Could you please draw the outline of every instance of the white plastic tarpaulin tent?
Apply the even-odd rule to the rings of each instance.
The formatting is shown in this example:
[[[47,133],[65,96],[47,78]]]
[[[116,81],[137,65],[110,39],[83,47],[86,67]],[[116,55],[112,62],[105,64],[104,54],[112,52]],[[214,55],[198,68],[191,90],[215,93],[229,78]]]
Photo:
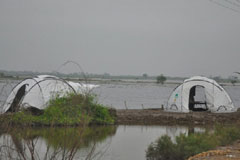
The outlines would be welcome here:
[[[233,103],[226,91],[215,81],[205,77],[197,76],[189,79],[187,79],[180,85],[174,89],[170,96],[168,100],[168,102],[164,109],[167,111],[180,112],[184,112],[197,111],[208,110],[212,112],[221,113],[232,112],[236,111],[236,109],[233,105]],[[204,101],[198,101],[195,99],[196,89],[198,86],[204,90],[203,94],[204,98]]]
[[[51,98],[58,96],[63,96],[69,93],[84,93],[89,91],[96,87],[97,87],[97,85],[87,84],[83,84],[64,80],[60,78],[54,76],[46,75],[41,75],[32,78],[28,78],[22,81],[15,86],[12,90],[12,91],[6,100],[6,101],[3,107],[3,112],[13,111],[11,112],[13,112],[20,108],[23,108],[34,107],[38,109],[44,109]]]

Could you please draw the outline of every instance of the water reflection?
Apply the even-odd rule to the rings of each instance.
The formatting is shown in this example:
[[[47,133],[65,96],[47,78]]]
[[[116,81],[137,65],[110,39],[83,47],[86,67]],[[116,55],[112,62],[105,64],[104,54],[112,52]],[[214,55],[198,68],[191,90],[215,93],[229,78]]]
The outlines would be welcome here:
[[[116,132],[116,127],[114,126],[103,127],[95,126],[96,127],[76,128],[23,128],[12,128],[6,131],[1,128],[0,147],[0,159],[82,159],[92,159],[92,157],[98,155],[95,151],[97,144],[103,141],[108,137],[113,136]],[[81,149],[81,155],[77,154]]]
[[[204,128],[177,126],[159,126],[127,125],[122,125],[118,126],[97,126],[82,128],[13,128],[6,130],[0,129],[0,159],[73,159],[105,159],[112,160],[132,159],[145,160],[145,152],[150,143],[153,142],[158,138],[164,135],[169,135],[174,142],[176,137],[182,133],[188,135],[197,132],[205,132]]]
[[[176,136],[180,135],[180,133],[186,134],[190,134],[189,131],[193,127],[180,126],[145,126],[141,125],[137,126],[133,125],[129,126],[129,125],[124,126],[122,125],[117,128],[117,132],[116,133],[112,138],[109,149],[108,149],[106,153],[104,154],[102,159],[115,160],[131,159],[144,160],[146,159],[145,156],[148,145],[153,142],[160,137],[164,135],[169,135],[174,141]],[[193,128],[194,132],[200,130],[194,127]],[[201,131],[203,130],[205,129],[201,129]]]

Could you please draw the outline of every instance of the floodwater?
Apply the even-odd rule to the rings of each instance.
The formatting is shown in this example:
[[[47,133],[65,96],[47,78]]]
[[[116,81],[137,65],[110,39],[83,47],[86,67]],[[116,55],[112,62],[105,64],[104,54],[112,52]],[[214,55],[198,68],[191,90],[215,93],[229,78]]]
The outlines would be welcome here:
[[[132,83],[126,84],[117,83],[113,84],[101,84],[100,87],[96,88],[93,92],[97,95],[99,102],[109,106],[111,106],[117,109],[127,109],[125,108],[131,109],[152,108],[158,108],[167,103],[168,98],[171,92],[176,86],[177,85],[159,85],[152,83]]]
[[[111,82],[113,83],[99,84],[98,83],[99,87],[94,89],[93,93],[97,95],[97,99],[99,103],[118,109],[127,109],[125,108],[131,109],[154,108],[158,108],[162,105],[166,105],[168,99],[173,89],[178,85],[174,84],[167,84],[161,85],[153,83],[131,83]],[[0,81],[0,107],[4,102],[11,90],[18,81]],[[240,107],[240,86],[224,86],[227,92],[230,96],[233,102],[236,107]]]
[[[114,84],[101,84],[99,88],[94,89],[94,93],[96,93],[98,98],[99,102],[106,105],[111,106],[117,109],[127,109],[125,108],[131,109],[154,108],[158,108],[162,106],[160,105],[166,105],[169,97],[174,88],[178,86],[175,84],[166,84],[162,85],[151,83],[132,83],[126,84],[120,83],[116,83]],[[225,86],[223,87],[230,96],[233,102],[236,107],[240,107],[240,86]]]
[[[145,158],[146,151],[149,145],[163,135],[168,135],[173,139],[181,133],[188,134],[195,130],[195,132],[204,131],[204,129],[198,128],[189,129],[189,128],[182,126],[125,126],[122,125],[118,126],[108,126],[81,128],[34,128],[16,129],[9,131],[0,131],[0,147],[4,146],[1,151],[0,155],[0,159],[8,159],[9,155],[13,156],[9,159],[19,158],[24,156],[29,158],[33,156],[37,159],[44,159],[45,156],[48,159],[53,156],[58,159],[62,159],[62,157],[74,156],[74,159],[86,159],[87,157],[91,157],[91,159],[118,160],[133,159],[144,160]]]

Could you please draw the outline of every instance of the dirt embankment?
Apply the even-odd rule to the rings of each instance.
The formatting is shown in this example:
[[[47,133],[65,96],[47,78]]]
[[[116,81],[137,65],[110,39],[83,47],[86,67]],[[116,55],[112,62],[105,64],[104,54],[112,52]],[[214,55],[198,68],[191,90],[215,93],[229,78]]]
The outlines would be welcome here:
[[[240,141],[237,141],[232,145],[221,147],[216,148],[218,149],[212,150],[198,154],[187,159],[190,160],[240,160]]]
[[[160,109],[120,109],[122,110],[117,110],[117,124],[139,124],[160,125],[176,125],[174,124],[183,125],[209,125],[218,123],[225,124],[239,123],[240,125],[240,111],[238,110],[237,112],[231,113],[219,113],[201,112],[179,113],[170,112],[166,112]]]

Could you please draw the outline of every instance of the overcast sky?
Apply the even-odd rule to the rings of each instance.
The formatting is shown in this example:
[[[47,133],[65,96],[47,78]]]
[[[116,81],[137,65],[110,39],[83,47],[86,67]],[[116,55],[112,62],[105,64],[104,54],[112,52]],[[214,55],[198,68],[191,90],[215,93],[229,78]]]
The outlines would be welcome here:
[[[68,60],[73,60],[80,64],[85,72],[94,73],[102,73],[106,72],[115,75],[124,75],[128,74],[139,75],[146,73],[150,75],[158,75],[162,73],[169,76],[216,75],[227,76],[231,75],[235,71],[240,71],[240,0],[129,0],[0,0],[0,69],[13,70],[51,71],[55,70],[62,64]],[[75,66],[69,66],[62,70],[73,72],[78,71]]]

